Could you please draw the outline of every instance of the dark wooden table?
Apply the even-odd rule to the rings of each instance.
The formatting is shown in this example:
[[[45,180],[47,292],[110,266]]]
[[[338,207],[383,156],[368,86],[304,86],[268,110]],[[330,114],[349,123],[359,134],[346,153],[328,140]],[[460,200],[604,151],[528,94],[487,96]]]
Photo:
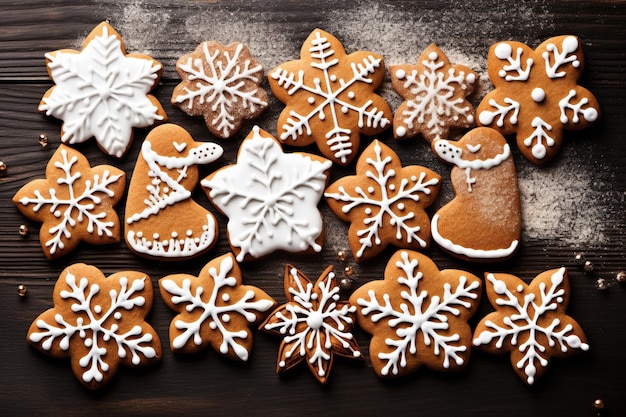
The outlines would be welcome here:
[[[626,267],[626,146],[623,141],[626,115],[626,3],[618,1],[395,1],[204,1],[200,0],[120,1],[0,1],[0,158],[8,167],[0,182],[0,416],[32,416],[43,412],[53,416],[120,415],[170,416],[175,415],[349,415],[595,416],[594,399],[604,400],[606,416],[626,416],[626,287],[614,281],[615,274]],[[228,251],[223,216],[217,215],[222,225],[219,243],[208,256],[185,263],[148,262],[132,254],[123,243],[106,247],[84,246],[54,263],[43,258],[38,239],[39,224],[24,219],[10,201],[14,193],[29,180],[42,177],[47,162],[59,143],[60,122],[36,112],[38,102],[51,83],[46,73],[44,53],[61,48],[79,48],[86,33],[106,18],[121,33],[129,51],[149,53],[164,64],[163,82],[154,92],[173,122],[182,125],[198,140],[212,140],[201,119],[189,117],[168,103],[177,79],[174,60],[204,40],[245,41],[267,70],[298,55],[301,44],[314,27],[324,28],[342,40],[348,53],[362,48],[384,54],[387,65],[415,61],[422,50],[434,41],[454,60],[482,72],[483,94],[492,87],[485,80],[487,47],[499,40],[519,40],[534,47],[548,37],[563,34],[579,35],[586,55],[586,71],[581,83],[594,93],[602,106],[602,121],[588,130],[567,133],[561,152],[548,166],[534,167],[514,151],[524,210],[523,246],[512,261],[485,267],[456,261],[434,247],[427,252],[441,268],[462,268],[480,275],[486,270],[510,272],[528,281],[544,270],[566,265],[570,271],[572,294],[569,312],[585,329],[591,348],[589,352],[568,360],[553,360],[549,371],[534,387],[527,387],[513,372],[507,355],[495,356],[475,352],[466,371],[446,375],[423,369],[401,380],[379,381],[368,364],[336,360],[329,383],[321,387],[303,365],[281,377],[274,374],[279,339],[256,332],[252,359],[245,365],[233,363],[210,350],[191,357],[173,355],[168,347],[168,327],[173,314],[157,296],[149,319],[165,346],[162,363],[148,369],[121,368],[111,384],[97,393],[88,392],[75,379],[67,361],[53,361],[28,346],[25,337],[30,321],[50,306],[54,283],[63,267],[79,261],[99,266],[107,275],[121,270],[140,270],[150,275],[154,283],[164,275],[176,272],[197,273],[208,260]],[[347,246],[346,227],[321,203],[327,230],[324,253],[310,256],[275,254],[262,261],[243,264],[244,281],[262,288],[283,303],[282,269],[286,262],[293,263],[314,278],[330,263],[341,269],[335,253]],[[397,143],[387,131],[379,137],[400,154],[404,164],[422,164],[442,174],[444,182],[438,206],[452,198],[448,167],[435,159],[422,139]],[[112,163],[130,175],[147,130],[139,130],[127,156],[121,162],[104,156],[93,140],[78,147],[93,164]],[[380,277],[393,248],[371,261],[354,266],[358,285]],[[235,138],[220,142],[226,150],[221,165],[233,162],[240,142],[253,125],[249,122]],[[269,108],[256,123],[275,134],[276,119],[283,105],[272,98]],[[595,264],[595,275],[586,274],[574,261],[574,252],[581,250]],[[387,78],[381,92],[395,110],[400,103]],[[354,166],[333,168],[332,180],[353,172]],[[595,288],[595,278],[605,278],[611,287],[603,293]],[[472,325],[492,309],[484,299]],[[367,354],[369,335],[357,330],[358,341]],[[50,144],[44,148],[38,144],[38,135],[47,134]],[[193,197],[214,211],[200,190]],[[18,284],[27,285],[28,297],[18,297]],[[31,231],[23,238],[17,231],[25,223]],[[117,207],[123,217],[124,200]]]

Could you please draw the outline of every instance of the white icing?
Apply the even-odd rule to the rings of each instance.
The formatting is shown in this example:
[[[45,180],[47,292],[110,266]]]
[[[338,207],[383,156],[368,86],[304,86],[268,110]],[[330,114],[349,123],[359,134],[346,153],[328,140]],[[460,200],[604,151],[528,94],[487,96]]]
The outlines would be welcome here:
[[[161,65],[157,62],[150,59],[130,57],[125,56],[121,42],[114,34],[109,35],[108,27],[103,25],[101,34],[93,38],[80,53],[58,51],[46,54],[51,75],[56,84],[49,96],[43,98],[39,110],[60,119],[64,120],[62,142],[72,144],[80,143],[94,136],[100,146],[110,155],[121,157],[129,146],[133,128],[150,126],[164,117],[158,114],[159,108],[153,105],[147,95],[157,80]]]
[[[482,145],[480,144],[473,145],[469,144],[467,144],[466,147],[471,153],[476,153],[481,149]]]
[[[531,93],[531,97],[535,102],[539,103],[544,101],[546,96],[545,92],[543,88],[538,87],[533,89]]]
[[[92,178],[83,178],[84,173],[79,171],[74,167],[84,156],[78,152],[62,145],[52,158],[54,168],[62,172],[56,182],[59,187],[67,187],[67,192],[57,192],[57,188],[50,188],[45,191],[37,189],[33,191],[34,197],[23,197],[18,201],[24,206],[33,205],[32,210],[35,214],[45,207],[49,209],[59,221],[51,226],[47,232],[53,237],[44,243],[52,256],[66,247],[63,240],[71,239],[74,232],[81,224],[86,233],[102,236],[113,237],[114,221],[102,221],[107,215],[107,204],[101,204],[103,199],[115,197],[113,191],[108,188],[116,183],[123,177],[122,173],[112,176],[108,169],[103,172],[102,178],[94,174]],[[67,198],[59,198],[58,195],[67,195]],[[85,227],[84,221],[88,222]],[[49,196],[45,197],[43,193]],[[81,188],[82,192],[78,192]]]
[[[520,107],[520,103],[510,98],[506,97],[503,100],[506,105],[501,105],[491,98],[488,102],[489,105],[495,108],[495,111],[483,110],[479,115],[479,122],[483,125],[487,125],[492,124],[497,115],[499,117],[495,124],[499,127],[503,127],[505,118],[509,112],[513,112],[508,119],[513,126],[517,124]]]
[[[532,120],[531,125],[535,129],[529,137],[525,138],[523,142],[526,147],[530,147],[533,141],[538,142],[532,147],[531,151],[533,156],[538,159],[543,159],[547,153],[547,147],[551,147],[555,145],[555,141],[547,132],[552,130],[552,126],[541,119],[541,117],[537,116]]]
[[[225,137],[230,137],[237,124],[236,115],[241,112],[240,108],[247,109],[251,114],[256,112],[259,107],[263,108],[267,106],[267,102],[263,99],[265,95],[258,86],[263,74],[263,67],[254,63],[249,59],[243,60],[239,57],[245,45],[238,43],[232,58],[228,52],[221,49],[222,45],[214,46],[214,52],[209,51],[209,42],[202,42],[202,48],[204,55],[204,60],[199,59],[195,60],[189,55],[186,64],[178,64],[177,68],[185,73],[183,78],[189,81],[189,86],[184,87],[185,94],[179,94],[173,98],[176,103],[188,102],[187,108],[192,109],[195,102],[199,105],[211,104],[211,111],[216,112],[213,118],[207,121]],[[251,88],[248,80],[254,83]],[[223,60],[218,58],[221,53]]]
[[[325,376],[332,362],[333,352],[351,353],[354,358],[362,356],[358,346],[350,330],[354,324],[352,316],[356,311],[356,307],[346,302],[340,303],[339,288],[336,283],[335,275],[332,271],[320,277],[315,286],[295,268],[291,268],[288,272],[293,285],[286,288],[290,295],[291,301],[275,312],[263,328],[269,331],[275,331],[284,336],[284,346],[289,348],[282,351],[284,358],[299,356],[307,359],[312,368],[316,369],[319,376]],[[280,368],[285,368],[285,361],[281,360],[279,364]],[[301,326],[304,322],[308,326]]]
[[[383,158],[382,149],[379,143],[377,139],[373,143],[376,159],[367,158],[366,163],[372,168],[364,174],[375,182],[379,191],[379,199],[371,196],[376,191],[373,186],[368,188],[369,195],[364,192],[359,183],[354,189],[346,190],[342,185],[338,189],[339,193],[325,193],[325,197],[346,203],[342,206],[342,212],[346,213],[364,206],[367,217],[363,219],[364,228],[358,230],[357,234],[361,246],[355,254],[356,258],[361,258],[367,248],[382,245],[379,233],[382,228],[388,226],[382,221],[388,216],[390,225],[396,227],[396,239],[410,243],[415,241],[424,249],[428,243],[419,236],[420,226],[409,226],[406,222],[416,217],[412,209],[407,214],[399,215],[394,209],[395,204],[405,199],[416,202],[420,201],[420,194],[429,195],[434,187],[440,183],[436,177],[425,181],[426,173],[422,172],[418,178],[413,179],[401,178],[399,189],[388,182],[396,176],[396,171],[387,167],[392,161],[393,156],[388,155]],[[371,216],[372,210],[369,206],[377,208]]]
[[[54,322],[50,323],[40,319],[35,320],[36,325],[43,332],[32,332],[29,336],[29,340],[34,343],[39,343],[43,350],[50,351],[57,339],[61,350],[77,352],[71,349],[73,344],[81,344],[89,349],[80,359],[78,363],[84,370],[80,378],[86,383],[101,382],[112,363],[130,354],[132,365],[141,365],[141,356],[150,359],[155,358],[157,354],[153,346],[158,340],[154,341],[151,333],[144,332],[142,326],[136,325],[131,328],[123,324],[124,332],[120,331],[120,325],[125,313],[137,317],[133,309],[145,305],[145,298],[139,293],[152,291],[151,286],[146,286],[146,277],[130,280],[123,276],[119,279],[119,289],[111,289],[105,299],[110,297],[110,305],[104,313],[101,306],[93,304],[94,299],[99,299],[100,287],[97,283],[91,283],[90,277],[82,277],[78,281],[69,269],[65,272],[63,287],[68,288],[59,292],[61,299],[71,303],[71,313],[77,313],[78,317],[64,316],[58,312],[54,317]],[[117,351],[108,349],[100,344],[111,339],[117,347]]]
[[[258,314],[269,310],[274,304],[271,299],[257,299],[253,290],[246,291],[241,298],[232,300],[224,290],[228,288],[234,288],[240,284],[240,279],[231,275],[234,264],[232,255],[227,255],[222,258],[218,268],[208,268],[208,277],[201,276],[193,279],[184,279],[180,286],[174,281],[165,277],[159,281],[160,286],[170,295],[171,302],[176,305],[180,305],[180,314],[171,323],[171,327],[183,331],[171,341],[174,350],[180,350],[191,344],[198,346],[203,345],[210,341],[202,339],[202,327],[206,324],[220,333],[221,343],[219,349],[220,353],[225,354],[232,350],[240,360],[246,361],[250,355],[245,343],[240,343],[239,340],[244,340],[252,337],[247,329],[231,329],[224,323],[229,323],[233,315],[241,316],[250,324],[256,322]],[[229,304],[216,305],[217,300],[221,299]],[[201,314],[196,317],[198,309],[202,310]],[[211,292],[206,292],[206,288],[211,288]],[[192,291],[192,282],[196,283]]]
[[[322,248],[316,241],[322,232],[323,224],[317,205],[323,192],[331,162],[314,160],[305,154],[285,154],[277,143],[270,137],[261,136],[258,126],[254,126],[252,138],[244,140],[240,149],[237,164],[219,170],[210,180],[205,179],[201,182],[202,186],[210,189],[208,193],[214,204],[229,217],[228,226],[228,235],[232,246],[241,249],[236,259],[241,262],[248,255],[257,258],[279,250],[285,250],[289,252],[301,252],[311,248],[318,253]]]
[[[433,238],[439,246],[452,253],[474,259],[502,259],[510,257],[517,249],[519,242],[518,240],[513,240],[508,248],[504,248],[488,250],[470,248],[457,244],[456,244],[449,239],[445,238],[439,233],[438,226],[439,214],[435,214],[431,222],[431,232]]]
[[[533,64],[533,59],[529,57],[526,61],[526,69],[522,68],[522,62],[521,57],[523,53],[523,48],[520,47],[516,49],[516,56],[513,58],[513,50],[510,44],[502,42],[497,45],[494,50],[494,54],[498,59],[509,62],[509,64],[503,66],[498,75],[507,81],[526,81],[529,77],[531,68]],[[511,73],[516,75],[509,74]]]
[[[592,107],[582,108],[583,106],[587,105],[589,101],[587,97],[582,97],[578,103],[572,103],[571,101],[576,95],[576,91],[572,88],[565,97],[559,101],[559,108],[561,113],[560,118],[561,123],[566,124],[570,120],[566,113],[566,110],[571,110],[573,114],[571,119],[573,123],[579,123],[580,117],[581,115],[587,122],[593,122],[597,120],[598,116],[598,110]]]
[[[561,286],[565,280],[565,268],[560,268],[553,273],[548,288],[543,281],[538,286],[539,292],[528,292],[524,294],[524,288],[517,291],[523,294],[523,305],[513,292],[506,286],[506,282],[499,280],[492,274],[488,274],[487,280],[494,288],[499,296],[495,299],[496,309],[500,306],[515,311],[511,315],[502,320],[502,326],[487,319],[484,324],[488,329],[475,336],[473,342],[475,346],[490,344],[495,341],[494,347],[501,349],[505,341],[524,355],[515,365],[519,369],[524,369],[527,384],[534,384],[537,367],[546,367],[549,359],[547,349],[557,346],[562,352],[566,352],[570,349],[580,349],[587,352],[589,345],[585,343],[575,334],[568,334],[573,330],[573,326],[569,324],[563,326],[558,314],[553,313],[564,301],[565,290]],[[542,344],[541,340],[546,340],[547,346]],[[545,327],[540,326],[539,322],[545,323]]]
[[[578,38],[569,35],[568,37],[564,38],[561,46],[562,50],[559,52],[558,46],[553,43],[548,43],[546,46],[546,51],[541,54],[545,62],[546,73],[550,79],[563,78],[568,73],[565,71],[561,71],[557,72],[561,66],[571,62],[574,68],[581,66],[577,56],[573,54],[578,48],[579,46]]]
[[[398,283],[394,293],[377,293],[373,290],[367,291],[368,299],[358,298],[356,302],[360,307],[362,316],[368,316],[373,323],[388,319],[388,325],[394,332],[394,336],[384,340],[385,344],[391,351],[378,353],[378,358],[387,362],[380,371],[383,376],[398,375],[400,368],[407,368],[407,356],[415,356],[421,347],[416,346],[418,340],[417,335],[421,331],[424,343],[437,356],[441,358],[443,369],[449,369],[452,361],[459,366],[465,364],[461,354],[471,347],[460,343],[460,335],[450,331],[449,316],[460,316],[462,310],[470,309],[479,300],[480,282],[476,279],[469,279],[464,275],[458,275],[458,282],[442,284],[443,290],[441,296],[428,293],[419,286],[426,280],[432,280],[438,277],[424,277],[419,268],[418,260],[410,255],[410,252],[402,251],[400,260],[395,265],[403,274],[393,278]],[[437,290],[438,295],[442,290]]]
[[[291,95],[300,90],[304,90],[321,99],[319,104],[307,114],[302,115],[292,110],[290,116],[282,127],[281,140],[293,139],[294,141],[305,133],[309,136],[313,134],[310,124],[312,119],[316,117],[323,122],[330,116],[330,124],[322,123],[328,127],[324,134],[324,139],[333,155],[328,155],[343,164],[349,163],[353,156],[351,137],[353,132],[349,129],[340,125],[336,112],[338,108],[344,108],[351,118],[358,117],[358,127],[385,128],[390,122],[384,115],[384,111],[372,106],[373,100],[362,101],[363,97],[357,97],[351,87],[361,88],[359,83],[371,84],[373,82],[369,75],[383,70],[382,60],[370,55],[358,63],[352,62],[351,66],[353,73],[349,80],[339,79],[339,87],[331,82],[331,69],[340,63],[327,37],[323,36],[319,31],[315,31],[315,36],[312,40],[308,52],[313,60],[310,64],[314,74],[321,70],[321,78],[314,78],[312,84],[305,81],[305,75],[309,74],[303,70],[298,71],[297,75],[279,67],[268,76],[275,81]],[[347,91],[351,100],[361,100],[360,105],[345,101],[338,97]]]
[[[409,89],[411,98],[406,101],[407,110],[403,110],[401,122],[406,126],[396,127],[396,133],[398,137],[405,136],[398,134],[398,128],[412,129],[415,123],[421,125],[420,130],[427,132],[430,137],[439,137],[445,134],[450,120],[457,121],[462,117],[466,124],[474,124],[473,109],[462,97],[452,99],[458,89],[467,90],[469,85],[475,83],[475,74],[453,69],[442,70],[445,64],[434,50],[428,55],[428,59],[421,62],[425,69],[421,72],[414,70],[409,74],[403,73],[403,77],[396,78],[404,80],[403,87]]]

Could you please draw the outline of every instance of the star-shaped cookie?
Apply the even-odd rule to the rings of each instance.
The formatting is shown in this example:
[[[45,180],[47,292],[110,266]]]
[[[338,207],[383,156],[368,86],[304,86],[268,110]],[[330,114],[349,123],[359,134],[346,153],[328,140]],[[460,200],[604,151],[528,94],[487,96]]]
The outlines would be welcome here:
[[[395,151],[375,139],[363,152],[357,162],[356,175],[343,177],[328,187],[324,195],[329,206],[338,217],[345,221],[351,222],[348,235],[352,252],[357,262],[368,259],[383,251],[388,244],[403,248],[424,249],[428,247],[430,242],[430,221],[425,211],[437,197],[440,185],[440,176],[429,169],[419,166],[403,166]]]

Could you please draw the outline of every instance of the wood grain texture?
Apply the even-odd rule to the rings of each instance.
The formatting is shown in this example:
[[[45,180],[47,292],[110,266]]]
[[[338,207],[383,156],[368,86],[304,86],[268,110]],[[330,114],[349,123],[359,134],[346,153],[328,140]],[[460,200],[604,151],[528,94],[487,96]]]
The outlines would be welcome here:
[[[595,416],[593,400],[603,398],[607,416],[626,416],[626,287],[615,283],[604,293],[594,289],[594,280],[573,263],[573,252],[585,249],[600,275],[609,279],[626,266],[626,147],[623,142],[626,119],[626,3],[619,1],[541,1],[525,2],[420,0],[391,2],[313,1],[237,1],[209,2],[200,0],[118,1],[0,1],[0,158],[9,167],[0,182],[0,416],[31,416],[44,411],[53,416],[117,415],[152,416],[195,415],[350,415]],[[579,132],[567,132],[561,152],[547,167],[533,167],[514,150],[525,207],[523,247],[510,262],[489,267],[459,262],[433,247],[427,254],[442,268],[462,268],[481,276],[485,270],[512,272],[529,282],[537,273],[563,265],[570,269],[572,293],[568,313],[584,327],[592,350],[568,360],[553,360],[549,372],[529,389],[513,372],[507,355],[493,356],[474,351],[468,368],[461,373],[444,374],[422,369],[407,378],[393,381],[379,381],[369,365],[336,360],[327,386],[320,386],[303,365],[283,376],[274,375],[280,339],[256,332],[251,362],[238,365],[209,350],[191,357],[175,355],[167,348],[168,326],[174,315],[157,296],[149,319],[165,347],[162,363],[147,369],[120,368],[112,384],[97,393],[87,392],[75,379],[67,361],[53,361],[28,346],[25,336],[31,321],[50,306],[55,279],[66,266],[80,261],[98,266],[106,275],[123,270],[141,270],[151,277],[156,290],[157,279],[174,272],[197,274],[206,261],[229,251],[225,235],[225,218],[216,212],[199,189],[193,197],[217,215],[221,228],[220,241],[208,256],[183,263],[150,262],[133,255],[123,243],[104,247],[82,246],[64,258],[49,263],[42,254],[38,238],[39,224],[25,220],[11,203],[11,198],[24,183],[43,176],[45,165],[59,143],[60,122],[36,112],[40,98],[50,86],[43,54],[59,48],[79,48],[85,35],[105,18],[120,32],[130,52],[147,52],[164,64],[163,82],[155,91],[172,122],[182,125],[199,141],[212,140],[201,119],[189,117],[168,102],[178,80],[174,68],[177,57],[194,49],[201,40],[244,41],[268,71],[287,59],[296,59],[302,42],[315,27],[326,29],[343,41],[348,53],[363,48],[384,54],[388,64],[414,61],[431,41],[484,74],[487,47],[497,40],[520,40],[534,47],[547,37],[570,33],[581,37],[587,64],[581,83],[596,95],[602,107],[602,119],[595,127]],[[327,233],[324,251],[315,256],[275,254],[264,260],[242,264],[244,282],[260,287],[283,303],[282,270],[287,261],[314,278],[330,263],[340,268],[335,251],[346,247],[346,227],[321,202]],[[400,154],[403,164],[420,164],[439,172],[444,179],[441,195],[430,214],[452,197],[448,167],[436,160],[423,140],[396,142],[388,131],[378,137]],[[92,140],[77,147],[94,164],[111,163],[130,174],[147,130],[138,130],[128,155],[120,161],[106,157]],[[359,285],[382,276],[385,263],[394,250],[390,248],[372,260],[355,267]],[[221,161],[201,169],[201,178],[216,168],[233,162],[240,142],[253,125],[248,122],[234,138],[220,142],[226,150]],[[284,105],[271,98],[270,107],[256,123],[269,132],[276,133],[276,120]],[[387,78],[381,90],[394,109],[400,104]],[[353,173],[353,165],[333,168],[331,180]],[[492,310],[485,298],[471,324]],[[355,335],[367,355],[368,335],[358,329]],[[50,145],[43,149],[36,140],[42,132],[50,137]],[[21,223],[29,225],[29,236],[21,237],[17,231]],[[27,298],[16,295],[19,283],[28,286]],[[116,210],[123,217],[124,199]]]

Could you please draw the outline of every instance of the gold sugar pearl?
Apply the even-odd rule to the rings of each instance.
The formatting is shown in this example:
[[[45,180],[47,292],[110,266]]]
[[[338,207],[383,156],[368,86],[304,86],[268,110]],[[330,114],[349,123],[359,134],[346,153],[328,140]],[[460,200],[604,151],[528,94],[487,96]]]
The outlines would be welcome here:
[[[0,162],[0,174],[2,174],[6,172],[7,168],[7,166],[5,162],[1,161]]]
[[[352,280],[351,280],[348,278],[342,278],[339,283],[339,286],[341,290],[346,291],[351,289],[352,285]]]
[[[354,268],[351,266],[346,266],[343,271],[344,273],[347,277],[351,277],[354,273]]]
[[[43,147],[47,147],[48,143],[48,136],[45,134],[40,134],[38,140],[39,144]]]
[[[616,276],[616,280],[621,283],[626,283],[626,271],[619,271]]]
[[[26,236],[28,233],[28,226],[24,224],[23,224],[19,226],[19,234],[22,236]]]
[[[18,295],[21,297],[25,297],[27,293],[27,288],[25,285],[21,284],[19,285],[18,286]]]
[[[599,410],[600,410],[604,408],[604,401],[601,399],[596,399],[594,402],[594,409]]]
[[[583,267],[586,272],[591,272],[594,270],[594,266],[592,262],[590,261],[585,261]]]
[[[337,259],[341,262],[345,261],[347,257],[347,254],[345,250],[338,250],[336,256],[337,254]]]
[[[596,281],[596,288],[599,290],[604,290],[608,289],[609,286],[606,280],[602,278],[598,278]]]

